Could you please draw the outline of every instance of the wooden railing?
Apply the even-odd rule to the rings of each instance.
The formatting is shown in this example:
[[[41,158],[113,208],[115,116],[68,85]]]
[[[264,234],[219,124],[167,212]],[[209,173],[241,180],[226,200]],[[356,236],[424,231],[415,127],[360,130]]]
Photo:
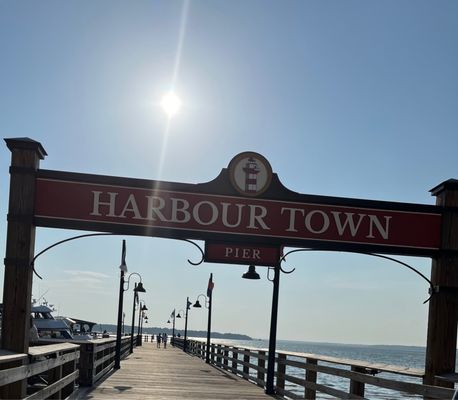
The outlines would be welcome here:
[[[79,374],[77,364],[80,354],[78,345],[65,343],[29,347],[29,354],[14,354],[0,349],[0,398],[10,398],[9,393],[17,393],[17,390],[10,391],[14,385],[24,385],[27,389],[27,396],[24,398],[30,400],[41,399],[45,399],[49,397],[60,399],[68,398],[75,391],[75,384]]]
[[[324,356],[314,354],[279,351],[276,353],[275,378],[275,386],[277,394],[294,399],[304,398],[314,400],[322,394],[343,399],[347,398],[358,399],[371,398],[371,396],[387,398],[407,398],[452,399],[455,390],[442,387],[425,385],[421,383],[425,371],[417,369]],[[238,375],[264,388],[266,379],[267,370],[268,350],[212,343],[210,354],[210,363],[218,367]],[[204,341],[188,339],[187,352],[204,359],[206,355],[206,345]],[[183,348],[183,339],[175,337],[175,346]]]
[[[113,369],[114,365],[116,342],[116,338],[105,338],[103,339],[81,340],[76,340],[66,341],[80,346],[80,359],[78,364],[79,374],[79,378],[78,382],[80,386],[92,386],[99,380]],[[125,336],[121,338],[121,360],[130,355],[130,336]],[[62,342],[64,341],[60,339],[41,339],[38,343],[40,344]],[[134,347],[136,344],[136,340],[134,340]]]

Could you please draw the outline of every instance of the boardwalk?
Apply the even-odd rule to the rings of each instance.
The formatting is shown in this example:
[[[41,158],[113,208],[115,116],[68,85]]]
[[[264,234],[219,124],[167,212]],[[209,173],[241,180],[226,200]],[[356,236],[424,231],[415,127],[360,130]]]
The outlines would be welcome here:
[[[156,344],[144,343],[142,347],[136,348],[133,354],[121,362],[121,369],[116,371],[92,388],[82,390],[77,399],[89,399],[93,400],[102,399],[123,399],[127,400],[148,399],[168,400],[173,399],[201,400],[206,399],[216,400],[221,399],[241,400],[270,399],[275,397],[265,395],[263,389],[231,373],[219,370],[200,359],[187,354],[176,348],[170,346],[166,349],[157,349]]]

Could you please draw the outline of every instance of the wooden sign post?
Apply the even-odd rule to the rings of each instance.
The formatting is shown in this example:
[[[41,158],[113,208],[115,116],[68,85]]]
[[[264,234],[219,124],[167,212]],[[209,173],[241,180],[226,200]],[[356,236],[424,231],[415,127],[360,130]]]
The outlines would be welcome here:
[[[30,320],[33,270],[31,264],[34,255],[35,227],[33,222],[35,197],[36,173],[39,167],[39,161],[45,157],[46,153],[40,143],[26,138],[20,139],[5,139],[7,146],[12,154],[10,172],[11,176],[10,183],[7,236],[4,279],[3,303],[2,338],[2,348],[19,353],[27,353],[29,345],[29,336],[28,336]],[[25,398],[26,381],[10,385],[6,389],[8,393],[2,393],[2,398]]]
[[[432,194],[437,197],[436,204],[444,208],[442,219],[441,235],[442,239],[441,250],[438,256],[434,258],[432,263],[431,280],[436,290],[429,303],[429,312],[424,384],[454,387],[453,383],[438,379],[437,376],[445,376],[455,371],[457,340],[458,308],[458,181],[453,179],[444,182],[431,190]]]

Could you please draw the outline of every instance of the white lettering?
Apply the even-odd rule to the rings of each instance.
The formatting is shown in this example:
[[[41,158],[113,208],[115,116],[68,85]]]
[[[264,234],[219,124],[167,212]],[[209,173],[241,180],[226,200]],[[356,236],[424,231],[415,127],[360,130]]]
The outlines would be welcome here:
[[[284,211],[289,211],[289,226],[287,230],[286,231],[294,232],[298,232],[298,231],[295,227],[296,212],[300,212],[302,215],[303,217],[304,213],[304,210],[302,209],[292,208],[282,207],[281,209],[281,213],[282,215]]]
[[[249,205],[250,211],[249,226],[248,224],[247,228],[256,229],[259,227],[255,226],[255,222],[257,222],[261,228],[266,230],[270,230],[270,229],[263,220],[263,219],[267,214],[267,210],[265,207],[257,205]],[[256,213],[257,210],[261,212],[258,214]]]
[[[156,196],[145,196],[148,200],[147,211],[147,215],[146,219],[154,221],[156,220],[156,216],[161,221],[167,221],[167,220],[160,210],[162,210],[165,206],[165,202],[163,198]]]
[[[239,226],[241,222],[242,214],[242,209],[246,206],[243,204],[234,204],[237,208],[237,219],[235,223],[231,225],[228,221],[228,211],[231,204],[229,203],[221,202],[222,208],[222,214],[221,219],[222,217],[222,223],[225,227],[232,228]]]
[[[93,210],[91,214],[90,212],[90,215],[101,216],[100,210],[100,206],[109,206],[109,210],[108,214],[105,215],[111,217],[116,217],[115,212],[115,207],[116,197],[119,193],[109,192],[108,193],[109,197],[109,201],[108,202],[104,202],[100,201],[100,195],[104,192],[98,191],[92,191],[93,195],[94,195],[93,200]]]
[[[190,213],[188,210],[189,206],[189,202],[187,200],[176,198],[171,198],[172,205],[172,209],[171,222],[186,223],[190,221],[191,217]],[[178,220],[178,216],[179,212],[181,214],[182,218]],[[181,204],[181,207],[178,206]]]
[[[126,218],[125,213],[127,212],[131,212],[134,214],[133,219],[143,219],[140,214],[135,198],[133,194],[131,194],[126,202],[126,203],[121,213],[121,214],[117,216],[121,218]]]
[[[198,223],[201,225],[210,225],[214,223],[217,219],[218,217],[218,210],[216,206],[216,205],[209,201],[201,201],[194,206],[193,211],[193,217],[196,221]],[[200,211],[200,207],[207,205],[210,207],[211,215],[208,221],[203,221],[199,213]]]
[[[334,218],[339,235],[342,236],[345,231],[347,226],[349,227],[352,238],[357,234],[359,228],[362,221],[367,215],[365,214],[358,214],[359,218],[356,227],[353,219],[354,213],[345,212],[346,219],[345,219],[343,225],[340,218],[341,212],[331,211],[331,213],[334,217]]]
[[[329,228],[330,222],[328,215],[324,212],[320,210],[313,210],[306,215],[305,220],[305,225],[307,229],[311,232],[316,234],[320,234],[324,232]],[[315,214],[318,214],[322,216],[322,224],[321,228],[317,229],[313,229],[311,222],[312,219]]]
[[[368,216],[370,220],[369,230],[369,234],[366,238],[372,238],[376,237],[373,234],[373,230],[374,224],[383,239],[388,239],[389,235],[389,222],[392,217],[390,216],[384,216],[385,220],[385,228],[383,228],[382,224],[378,218],[374,215],[368,215]]]

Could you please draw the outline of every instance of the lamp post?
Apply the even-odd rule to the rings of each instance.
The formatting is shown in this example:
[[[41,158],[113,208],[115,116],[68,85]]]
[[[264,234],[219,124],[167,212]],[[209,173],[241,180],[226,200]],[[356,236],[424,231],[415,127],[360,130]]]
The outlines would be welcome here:
[[[145,309],[142,309],[141,314],[140,332],[140,336],[142,337],[143,333],[143,322],[147,323],[148,318],[145,312],[148,309],[144,305]]]
[[[183,309],[180,309],[176,314],[176,318],[182,318],[182,314],[183,316],[184,314],[185,313]],[[178,336],[180,335],[178,332]]]
[[[142,342],[141,329],[142,322],[144,315],[144,311],[148,310],[144,302],[140,301],[139,304],[139,316],[137,330],[137,346],[142,346]]]
[[[124,326],[123,309],[123,304],[124,282],[124,275],[127,270],[127,266],[125,261],[126,249],[126,242],[127,241],[123,240],[122,245],[122,258],[120,268],[120,280],[119,297],[118,308],[117,331],[117,335],[115,353],[115,357],[114,368],[119,370],[120,366],[121,339],[121,325]]]
[[[267,368],[266,386],[265,393],[270,395],[275,394],[274,382],[275,364],[276,342],[277,324],[278,308],[279,288],[280,266],[279,265],[272,267],[274,269],[273,288],[272,302],[271,319],[269,341],[268,363]],[[242,278],[247,279],[260,279],[260,275],[255,272],[255,266],[251,265],[250,264],[248,272],[242,275]]]
[[[192,303],[189,301],[189,297],[187,297],[186,307],[185,322],[184,340],[183,351],[186,352],[187,348],[187,330],[188,316],[188,312]]]
[[[142,292],[146,292],[141,281],[141,277],[138,273],[134,272],[130,273],[127,278],[127,286],[128,287],[124,288],[126,281],[124,275],[127,271],[127,267],[125,261],[126,249],[125,240],[123,240],[122,260],[120,268],[121,270],[120,286],[119,295],[118,315],[117,326],[117,337],[116,344],[114,368],[119,369],[120,368],[121,348],[121,327],[124,331],[124,317],[125,315],[122,310],[123,306],[123,298],[124,292],[129,289],[130,279],[133,275],[137,275],[140,279],[140,283],[137,285],[135,282],[134,293],[134,311],[135,309],[135,300],[138,291]],[[134,352],[133,351],[133,327],[132,325],[131,342],[130,353]]]
[[[212,304],[212,294],[214,285],[213,280],[213,275],[211,272],[208,284],[207,293],[207,297],[203,294],[198,295],[196,302],[193,306],[194,307],[200,308],[201,306],[199,302],[199,297],[203,296],[205,299],[205,306],[208,310],[207,336],[206,351],[206,363],[210,363],[210,350],[211,328]]]
[[[137,335],[138,337],[141,333],[141,323],[144,315],[144,311],[148,310],[144,302],[140,301],[139,306],[139,315],[137,331]]]
[[[176,310],[174,309],[171,314],[170,317],[171,318],[173,318],[173,322],[172,333],[171,345],[174,346],[175,330],[175,326]],[[170,321],[171,320],[167,321],[170,322]]]
[[[136,282],[133,291],[134,291],[133,302],[132,318],[131,335],[130,349],[130,353],[133,353],[134,333],[134,331],[135,325],[134,327],[135,321],[135,306],[138,301],[138,292],[146,292],[146,291],[143,287],[142,280],[141,282],[141,277],[138,273],[134,273],[136,274],[140,277],[140,281],[137,286]],[[133,272],[131,275],[134,274]]]

